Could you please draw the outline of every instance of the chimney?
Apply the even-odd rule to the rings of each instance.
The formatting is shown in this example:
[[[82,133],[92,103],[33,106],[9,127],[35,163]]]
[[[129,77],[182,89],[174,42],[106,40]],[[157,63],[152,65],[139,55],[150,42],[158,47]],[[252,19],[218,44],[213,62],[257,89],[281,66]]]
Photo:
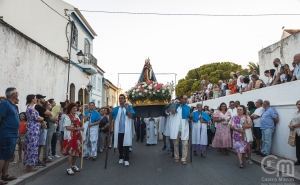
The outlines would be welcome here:
[[[0,16],[0,20],[3,20],[3,16]]]

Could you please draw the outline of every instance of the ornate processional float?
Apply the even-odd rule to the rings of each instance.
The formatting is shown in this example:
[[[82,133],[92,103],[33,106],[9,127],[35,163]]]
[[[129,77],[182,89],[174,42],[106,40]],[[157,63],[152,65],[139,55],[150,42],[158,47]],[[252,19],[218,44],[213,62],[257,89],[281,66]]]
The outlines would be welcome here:
[[[137,117],[147,118],[150,117],[157,117],[162,116],[165,106],[168,105],[171,99],[171,96],[174,90],[174,86],[170,84],[165,85],[161,83],[157,82],[154,72],[150,63],[150,58],[146,59],[146,60],[142,71],[137,84],[126,92],[129,101],[132,105],[135,111]]]

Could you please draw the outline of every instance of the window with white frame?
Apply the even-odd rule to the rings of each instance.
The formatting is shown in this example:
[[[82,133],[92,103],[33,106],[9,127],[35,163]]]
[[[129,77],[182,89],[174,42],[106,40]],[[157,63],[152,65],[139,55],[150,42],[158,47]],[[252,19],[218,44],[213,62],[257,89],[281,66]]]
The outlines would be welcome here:
[[[98,91],[101,92],[102,86],[102,80],[99,76],[98,78]]]
[[[96,89],[96,76],[94,75],[92,75],[91,79],[91,83],[93,87],[93,89]]]

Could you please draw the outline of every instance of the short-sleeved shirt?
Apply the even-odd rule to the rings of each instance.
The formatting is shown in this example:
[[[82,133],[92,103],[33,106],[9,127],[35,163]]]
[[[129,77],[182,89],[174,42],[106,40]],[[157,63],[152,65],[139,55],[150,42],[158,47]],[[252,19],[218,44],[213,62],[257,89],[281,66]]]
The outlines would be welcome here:
[[[85,116],[88,116],[88,114],[91,114],[90,118],[89,122],[90,120],[90,124],[100,120],[101,118],[100,113],[95,110],[94,110],[91,112],[90,110],[86,110],[85,112]]]
[[[221,85],[221,90],[225,90],[226,89],[226,85],[227,84],[223,83]]]
[[[38,112],[41,118],[42,117],[43,117],[45,121],[45,115],[46,109],[40,105],[35,105],[35,107],[34,107]]]
[[[271,107],[268,107],[262,115],[261,118],[261,124],[260,128],[263,130],[268,129],[273,129],[275,128],[275,124],[273,119],[278,117],[278,115],[276,111]]]
[[[18,137],[18,132],[20,125],[20,121],[18,111],[16,105],[11,102],[10,100],[6,99],[0,103],[0,117],[2,117],[2,121],[0,124],[0,138],[13,137]]]
[[[262,115],[265,110],[263,107],[260,107],[256,109],[253,114],[258,115],[256,116],[260,116],[260,117],[259,117],[255,119],[253,119],[254,127],[260,127],[261,125],[261,114]]]
[[[235,107],[234,109],[229,108],[228,107],[227,112],[229,112],[232,118],[234,116],[237,115],[237,110]]]
[[[21,121],[20,124],[19,133],[25,133],[26,131],[26,121]]]

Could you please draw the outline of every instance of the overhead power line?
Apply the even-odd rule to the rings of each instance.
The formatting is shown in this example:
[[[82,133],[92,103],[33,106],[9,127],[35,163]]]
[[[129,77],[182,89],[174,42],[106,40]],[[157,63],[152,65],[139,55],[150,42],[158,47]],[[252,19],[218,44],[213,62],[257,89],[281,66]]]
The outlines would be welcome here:
[[[169,16],[203,16],[222,17],[247,17],[264,16],[299,16],[300,14],[200,14],[194,13],[190,14],[178,13],[164,13],[146,12],[125,12],[111,11],[93,10],[79,10],[82,12],[100,13],[115,14],[122,14],[141,15],[150,15]],[[67,10],[70,11],[76,11],[74,10]]]
[[[68,21],[69,21],[69,20],[58,12],[46,3],[42,0],[41,0],[43,3],[55,12],[62,17]]]

